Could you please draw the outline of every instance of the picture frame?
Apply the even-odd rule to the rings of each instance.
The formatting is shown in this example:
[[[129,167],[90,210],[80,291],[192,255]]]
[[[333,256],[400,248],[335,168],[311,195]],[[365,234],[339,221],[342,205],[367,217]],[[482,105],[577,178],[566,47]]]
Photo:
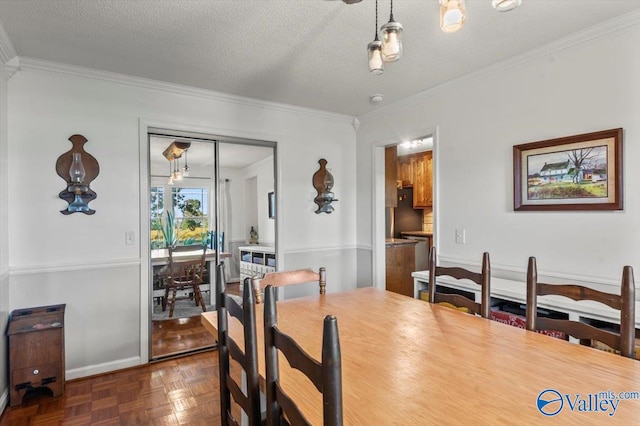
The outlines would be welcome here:
[[[268,193],[268,217],[271,219],[275,219],[275,208],[276,210],[275,201],[275,191],[274,193],[273,191]]]
[[[622,156],[623,128],[613,129],[517,145],[513,146],[514,211],[616,210],[623,210],[623,160]]]

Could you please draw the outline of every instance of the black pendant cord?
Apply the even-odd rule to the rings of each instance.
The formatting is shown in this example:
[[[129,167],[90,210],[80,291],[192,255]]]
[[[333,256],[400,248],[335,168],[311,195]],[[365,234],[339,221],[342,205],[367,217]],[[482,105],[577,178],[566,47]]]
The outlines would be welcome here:
[[[375,36],[374,41],[379,41],[378,34],[378,0],[376,0],[375,7]]]
[[[390,15],[390,22],[393,22],[394,21],[393,14],[393,0],[391,0]]]

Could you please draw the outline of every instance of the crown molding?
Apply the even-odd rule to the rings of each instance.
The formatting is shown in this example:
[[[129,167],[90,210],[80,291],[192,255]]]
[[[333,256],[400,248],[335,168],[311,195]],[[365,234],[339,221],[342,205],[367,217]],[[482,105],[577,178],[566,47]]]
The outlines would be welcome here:
[[[239,96],[172,83],[165,82],[117,73],[55,62],[26,57],[19,57],[19,70],[36,70],[106,81],[161,92],[181,95],[234,104],[255,108],[298,114],[340,121],[350,124],[354,120],[352,116],[290,105],[281,103],[264,101],[252,98]]]
[[[575,33],[544,45],[530,50],[441,84],[417,93],[401,100],[356,117],[363,123],[379,119],[383,115],[400,108],[413,107],[422,103],[427,99],[445,91],[449,91],[471,82],[490,78],[496,74],[518,68],[575,46],[589,43],[612,34],[640,24],[640,10],[629,13]]]
[[[5,26],[2,20],[0,18],[0,60],[6,64],[10,60],[17,56],[16,50],[15,49],[5,29]]]

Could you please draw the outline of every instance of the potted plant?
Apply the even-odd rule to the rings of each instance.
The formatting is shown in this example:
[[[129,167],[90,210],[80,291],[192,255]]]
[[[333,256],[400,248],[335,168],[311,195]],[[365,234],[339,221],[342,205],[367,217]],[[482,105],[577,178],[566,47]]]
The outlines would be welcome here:
[[[177,234],[174,223],[174,214],[170,211],[166,211],[166,216],[165,220],[162,225],[162,232],[164,239],[166,248],[172,247],[176,245],[177,241]]]

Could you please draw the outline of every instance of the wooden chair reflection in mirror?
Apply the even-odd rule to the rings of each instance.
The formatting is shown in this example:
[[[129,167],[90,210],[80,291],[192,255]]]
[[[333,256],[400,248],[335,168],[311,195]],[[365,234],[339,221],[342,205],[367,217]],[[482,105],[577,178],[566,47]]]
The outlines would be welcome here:
[[[193,245],[189,246],[181,246],[169,247],[169,269],[167,277],[164,280],[165,294],[162,304],[163,311],[165,311],[168,303],[170,308],[169,317],[173,317],[176,300],[187,299],[193,299],[196,306],[200,305],[204,313],[206,310],[206,306],[202,295],[200,286],[204,281],[203,279],[206,272],[206,245]],[[187,290],[190,294],[179,296],[176,294]]]
[[[580,344],[588,346],[594,345],[594,341],[603,343],[623,356],[635,359],[635,287],[632,267],[628,266],[623,267],[621,290],[621,295],[602,292],[585,286],[574,284],[551,284],[538,282],[536,258],[531,256],[528,261],[527,276],[527,295],[526,326],[528,330],[536,331],[543,330],[555,330],[563,332],[580,340]],[[620,311],[620,332],[618,333],[577,321],[546,318],[538,315],[537,302],[538,296],[556,295],[566,297],[576,301],[590,300],[599,302]]]

